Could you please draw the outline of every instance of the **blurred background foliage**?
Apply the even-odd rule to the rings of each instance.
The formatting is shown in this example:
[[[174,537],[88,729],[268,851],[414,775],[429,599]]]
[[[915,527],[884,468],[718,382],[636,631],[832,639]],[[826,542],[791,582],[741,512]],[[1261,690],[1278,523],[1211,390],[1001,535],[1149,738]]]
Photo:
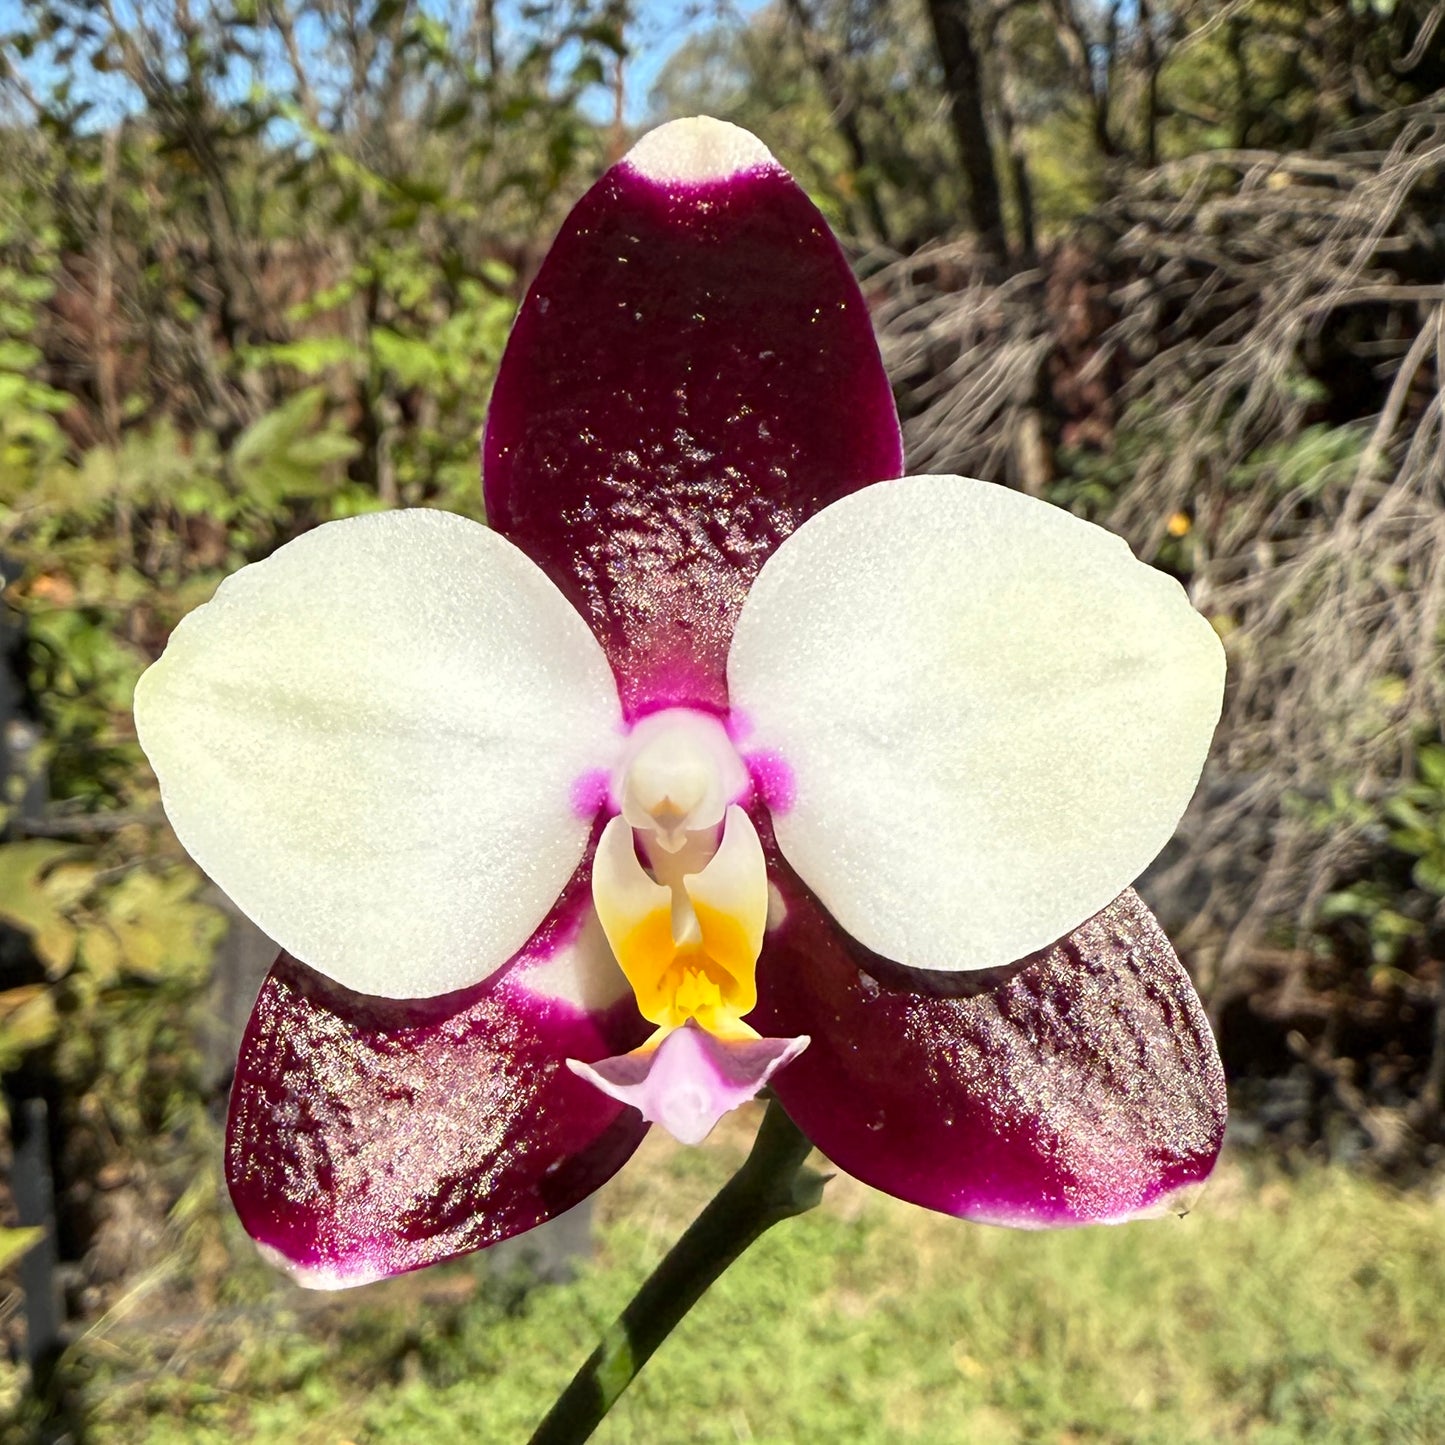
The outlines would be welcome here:
[[[1227,642],[1232,678],[1224,725],[1198,803],[1145,885],[1195,973],[1220,1035],[1244,1135],[1416,1177],[1439,1161],[1445,1101],[1445,440],[1445,6],[1431,0],[795,0],[679,8],[626,0],[499,4],[492,0],[33,0],[0,7],[0,696],[5,787],[0,846],[0,1067],[7,1109],[42,1099],[56,1176],[61,1282],[81,1330],[142,1288],[204,1312],[254,1294],[216,1174],[233,1028],[211,967],[228,915],[168,833],[128,715],[133,684],[176,622],[233,570],[318,522],[371,509],[429,504],[481,516],[477,436],[511,316],[564,210],[646,124],[702,110],[753,128],[801,179],[843,237],[869,292],[915,470],[956,470],[1009,482],[1104,522],[1184,581]],[[36,1244],[0,1194],[0,1271]],[[0,1311],[13,1346],[21,1336],[14,1289]]]

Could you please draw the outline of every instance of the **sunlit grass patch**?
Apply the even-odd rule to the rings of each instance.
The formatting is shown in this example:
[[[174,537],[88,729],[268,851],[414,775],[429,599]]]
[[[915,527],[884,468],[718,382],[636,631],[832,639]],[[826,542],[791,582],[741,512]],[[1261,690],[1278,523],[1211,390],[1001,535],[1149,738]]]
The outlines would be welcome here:
[[[1230,1162],[1187,1218],[1062,1233],[1029,1234],[966,1225],[913,1209],[839,1177],[818,1212],[779,1227],[717,1285],[653,1360],[596,1436],[602,1442],[925,1442],[1434,1441],[1445,1437],[1445,1216],[1438,1203],[1338,1171],[1306,1168],[1291,1178],[1276,1167]],[[338,1297],[305,1295],[258,1268],[238,1271],[227,1308],[181,1331],[136,1317],[102,1326],[84,1348],[98,1442],[459,1442],[521,1441],[637,1284],[741,1157],[752,1119],[730,1124],[719,1144],[688,1152],[657,1138],[598,1199],[598,1255],[572,1284],[521,1290],[470,1261]]]

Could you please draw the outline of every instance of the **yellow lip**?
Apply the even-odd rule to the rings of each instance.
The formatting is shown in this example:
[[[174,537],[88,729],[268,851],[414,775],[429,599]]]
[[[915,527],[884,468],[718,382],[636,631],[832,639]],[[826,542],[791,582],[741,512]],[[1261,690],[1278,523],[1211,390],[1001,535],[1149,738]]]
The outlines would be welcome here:
[[[700,870],[662,880],[646,871],[637,857],[632,826],[622,816],[612,818],[599,841],[592,870],[592,891],[597,912],[611,948],[636,997],[640,1013],[664,1032],[691,1021],[722,1037],[756,1037],[743,1018],[756,1004],[755,972],[767,915],[766,866],[757,832],[743,810],[734,804],[725,811],[720,840]]]

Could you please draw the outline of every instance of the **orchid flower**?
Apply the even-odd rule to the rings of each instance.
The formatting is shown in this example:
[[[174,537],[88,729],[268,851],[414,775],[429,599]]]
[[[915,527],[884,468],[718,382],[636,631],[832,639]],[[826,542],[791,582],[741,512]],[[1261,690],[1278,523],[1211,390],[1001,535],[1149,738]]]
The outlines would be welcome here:
[[[263,985],[240,1050],[225,1151],[239,1218],[266,1252],[312,1286],[359,1284],[499,1241],[575,1205],[619,1169],[655,1121],[689,1144],[765,1085],[833,1164],[902,1199],[972,1219],[1033,1226],[1122,1219],[1168,1206],[1212,1168],[1225,1119],[1220,1063],[1197,997],[1157,923],[1128,886],[1168,840],[1196,784],[1221,706],[1223,650],[1182,589],[1100,528],[1007,488],[961,477],[903,477],[900,430],[864,303],[826,223],[760,141],[702,117],[652,131],[573,210],[524,302],[497,379],[483,444],[488,527],[430,509],[383,512],[319,526],[235,575],[180,625],[136,692],[136,723],[176,833],[195,859],[284,951]]]

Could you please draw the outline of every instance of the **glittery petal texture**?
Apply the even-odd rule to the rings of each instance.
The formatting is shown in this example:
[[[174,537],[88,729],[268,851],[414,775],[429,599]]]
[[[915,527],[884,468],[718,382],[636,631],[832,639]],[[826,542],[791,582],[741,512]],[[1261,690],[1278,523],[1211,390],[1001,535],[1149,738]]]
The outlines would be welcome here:
[[[232,1096],[226,1148],[227,1180],[242,1223],[268,1256],[310,1287],[341,1288],[428,1265],[523,1232],[577,1204],[626,1162],[647,1128],[638,1114],[595,1090],[565,1068],[566,1057],[596,1060],[638,1044],[648,1031],[628,999],[592,1013],[555,993],[553,982],[587,910],[574,900],[560,906],[523,955],[500,975],[464,992],[426,1001],[394,1002],[352,994],[284,955],[267,977],[243,1040]],[[529,973],[544,986],[529,990]]]
[[[902,1200],[981,1221],[1031,1227],[1115,1221],[1184,1202],[1211,1171],[1221,1143],[1226,1111],[1223,1075],[1214,1041],[1194,990],[1152,914],[1131,890],[1058,944],[1008,969],[978,974],[927,976],[892,968],[852,943],[794,880],[786,889],[787,917],[767,943],[759,971],[760,1004],[748,1021],[768,1033],[810,1032],[812,1045],[773,1081],[773,1090],[795,1121],[835,1165]]]
[[[897,418],[863,299],[823,218],[780,167],[755,164],[724,178],[698,183],[652,179],[624,161],[607,173],[570,214],[530,291],[514,328],[493,393],[483,447],[488,520],[552,575],[602,640],[630,714],[659,702],[724,707],[726,651],[742,600],[763,559],[809,515],[863,484],[898,475],[903,464]]]

